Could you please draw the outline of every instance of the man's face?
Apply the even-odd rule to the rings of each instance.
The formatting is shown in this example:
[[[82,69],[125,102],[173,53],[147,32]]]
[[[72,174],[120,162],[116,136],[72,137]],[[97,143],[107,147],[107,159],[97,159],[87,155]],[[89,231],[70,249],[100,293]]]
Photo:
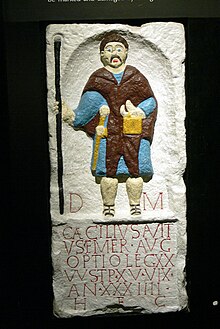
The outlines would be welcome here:
[[[101,55],[100,53],[102,64],[103,62],[104,66],[109,66],[113,68],[118,68],[123,64],[125,63],[127,56],[127,50],[123,44],[119,42],[111,42],[107,43],[103,51],[101,51]]]

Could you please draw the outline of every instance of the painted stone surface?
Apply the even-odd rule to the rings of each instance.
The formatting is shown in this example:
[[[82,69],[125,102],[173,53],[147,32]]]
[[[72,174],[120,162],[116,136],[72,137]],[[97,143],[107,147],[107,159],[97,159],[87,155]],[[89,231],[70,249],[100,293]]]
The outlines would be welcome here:
[[[49,142],[51,165],[51,218],[53,227],[52,244],[52,255],[54,267],[54,311],[57,316],[63,317],[121,312],[140,312],[144,313],[176,311],[187,307],[184,272],[186,249],[186,224],[185,185],[182,177],[186,165],[184,120],[185,114],[184,74],[185,45],[183,25],[179,24],[171,23],[152,23],[137,27],[115,24],[84,24],[50,25],[47,29],[47,74],[48,94]],[[150,170],[142,175],[140,168],[133,172],[129,162],[133,155],[117,159],[111,147],[106,152],[107,163],[100,161],[99,151],[108,138],[117,136],[117,126],[111,116],[113,102],[118,100],[117,117],[120,122],[120,135],[138,139],[144,130],[144,122],[153,116],[152,136],[143,138],[143,143],[148,143],[147,148],[143,147],[140,155],[140,142],[138,150],[138,159],[150,165]],[[109,99],[108,82],[102,83],[103,75],[109,80],[115,79],[112,73],[131,80],[134,73],[138,75],[139,84],[134,87],[128,83],[121,98]],[[63,211],[60,207],[58,164],[57,106],[54,100],[60,100],[59,105],[63,113],[60,135],[62,152]],[[121,39],[107,42],[101,52],[107,59],[100,58],[100,43],[102,39],[113,32],[123,37],[129,45],[128,52]],[[59,79],[60,97],[57,98],[57,85],[56,48],[53,47],[59,41]],[[148,93],[139,98],[138,93],[147,78]],[[136,88],[133,96],[129,97],[129,88]],[[105,206],[114,205],[114,208],[105,210]],[[82,100],[86,104],[79,109]],[[118,147],[120,140],[116,138]]]

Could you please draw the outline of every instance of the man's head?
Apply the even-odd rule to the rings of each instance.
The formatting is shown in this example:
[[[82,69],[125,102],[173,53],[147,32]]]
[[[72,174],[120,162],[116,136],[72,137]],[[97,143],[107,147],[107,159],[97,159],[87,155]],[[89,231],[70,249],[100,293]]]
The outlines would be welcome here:
[[[128,49],[128,44],[126,40],[120,35],[116,33],[110,33],[101,41],[100,46],[100,52],[101,60],[104,66],[107,66],[113,69],[117,69],[121,67],[125,62],[127,57]]]

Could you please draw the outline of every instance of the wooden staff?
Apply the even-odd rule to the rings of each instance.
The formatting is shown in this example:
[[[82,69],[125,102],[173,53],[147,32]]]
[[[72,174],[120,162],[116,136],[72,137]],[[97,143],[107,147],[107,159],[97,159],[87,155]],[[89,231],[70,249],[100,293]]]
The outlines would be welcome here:
[[[93,162],[92,167],[92,171],[95,171],[96,169],[98,158],[99,149],[101,140],[103,137],[107,136],[107,128],[104,132],[104,134],[100,135],[96,135],[96,140],[94,150]],[[102,115],[104,116],[100,116],[99,122],[99,126],[104,126],[105,121],[106,117],[106,115]]]
[[[59,206],[60,214],[64,214],[64,202],[63,181],[63,166],[62,145],[62,101],[60,87],[60,63],[61,41],[61,37],[57,35],[54,39],[54,46],[55,68],[55,98],[58,105],[58,112],[56,115],[56,128],[57,150],[57,172],[58,180],[59,202]]]

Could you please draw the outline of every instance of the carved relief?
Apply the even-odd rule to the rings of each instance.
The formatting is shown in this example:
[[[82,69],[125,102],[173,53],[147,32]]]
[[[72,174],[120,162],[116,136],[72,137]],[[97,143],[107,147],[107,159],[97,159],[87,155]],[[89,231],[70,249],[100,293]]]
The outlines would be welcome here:
[[[93,149],[91,169],[92,173],[95,177],[100,177],[101,193],[103,201],[103,215],[113,217],[115,213],[115,198],[117,193],[118,181],[126,178],[126,186],[130,207],[130,212],[132,216],[141,214],[140,201],[143,185],[143,179],[149,181],[153,174],[153,170],[150,155],[150,145],[152,141],[157,111],[157,103],[148,81],[135,67],[126,64],[127,55],[129,46],[126,40],[118,33],[110,32],[105,35],[100,44],[100,57],[104,67],[95,71],[90,77],[83,90],[82,96],[78,106],[74,112],[66,105],[63,115],[64,121],[86,132],[93,140]]]
[[[186,164],[184,118],[185,114],[184,81],[184,62],[185,54],[184,31],[181,24],[171,23],[149,23],[138,28],[125,25],[86,24],[50,25],[47,30],[48,113],[50,136],[51,182],[51,216],[53,228],[52,243],[52,254],[54,266],[54,312],[59,316],[89,315],[117,312],[138,312],[143,313],[175,311],[187,307],[187,299],[184,284],[184,274],[186,247],[186,220],[185,187],[182,177]]]

